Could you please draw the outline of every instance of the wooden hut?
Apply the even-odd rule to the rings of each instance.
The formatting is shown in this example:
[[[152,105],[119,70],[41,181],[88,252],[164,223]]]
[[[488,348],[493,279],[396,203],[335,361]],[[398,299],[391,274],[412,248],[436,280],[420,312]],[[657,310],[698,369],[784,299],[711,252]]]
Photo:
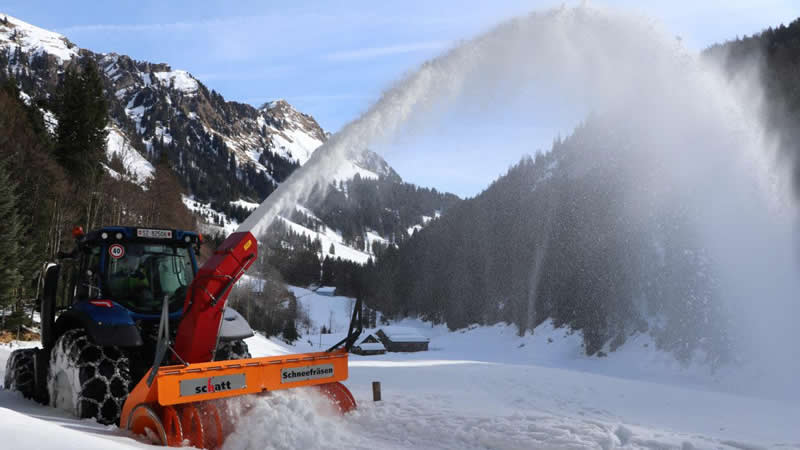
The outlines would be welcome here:
[[[376,334],[388,352],[409,352],[428,351],[429,338],[422,336],[419,332],[412,328],[399,327],[393,326],[388,326],[378,330]]]
[[[356,354],[363,355],[377,355],[386,353],[386,349],[384,346],[374,335],[370,334],[359,343],[354,346],[351,350],[351,352]]]

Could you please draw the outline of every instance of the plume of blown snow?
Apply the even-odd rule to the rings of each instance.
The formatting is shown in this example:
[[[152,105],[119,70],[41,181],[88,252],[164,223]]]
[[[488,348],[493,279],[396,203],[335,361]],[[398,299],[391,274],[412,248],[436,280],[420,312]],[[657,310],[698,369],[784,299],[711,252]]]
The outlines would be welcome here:
[[[432,59],[390,87],[370,109],[333,136],[312,155],[311,159],[276,190],[239,229],[261,234],[278,215],[307,200],[347,158],[392,137],[400,128],[408,134],[419,117],[432,116],[460,100],[503,103],[536,86],[546,86],[551,95],[530,102],[532,110],[565,103],[580,111],[592,112],[621,133],[626,133],[636,147],[642,170],[631,185],[640,186],[625,199],[632,220],[647,221],[654,211],[678,208],[688,212],[691,232],[699,238],[711,257],[740,358],[762,369],[764,387],[789,384],[788,375],[800,369],[800,347],[794,345],[793,322],[800,314],[796,234],[797,211],[791,196],[790,178],[775,165],[780,143],[765,131],[763,97],[756,74],[729,80],[716,65],[690,53],[655,21],[613,10],[585,6],[531,14],[511,20]]]

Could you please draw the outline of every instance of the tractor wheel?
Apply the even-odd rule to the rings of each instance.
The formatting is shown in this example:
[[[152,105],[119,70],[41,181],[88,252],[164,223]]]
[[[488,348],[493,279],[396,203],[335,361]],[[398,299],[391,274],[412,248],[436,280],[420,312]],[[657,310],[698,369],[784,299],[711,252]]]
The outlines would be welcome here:
[[[235,341],[221,342],[215,354],[215,361],[246,359],[252,358],[247,345],[243,340],[233,340]]]
[[[51,406],[68,411],[80,418],[94,418],[102,424],[115,424],[119,422],[122,406],[132,386],[128,357],[116,347],[101,347],[94,343],[84,330],[69,330],[57,340],[51,353],[48,377],[48,388]]]
[[[32,348],[14,350],[10,355],[7,361],[4,382],[5,389],[20,391],[25,398],[30,398],[33,396],[35,387],[35,371],[34,360],[37,349]]]

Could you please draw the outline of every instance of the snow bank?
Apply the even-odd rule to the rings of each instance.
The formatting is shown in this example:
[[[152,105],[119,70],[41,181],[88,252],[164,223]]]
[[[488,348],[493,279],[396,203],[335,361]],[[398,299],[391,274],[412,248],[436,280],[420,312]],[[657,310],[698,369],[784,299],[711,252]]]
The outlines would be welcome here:
[[[257,332],[254,336],[245,340],[252,355],[267,356],[275,356],[289,354],[295,352],[291,347],[284,343],[276,340],[267,338]]]
[[[121,449],[134,449],[143,448],[142,444],[133,439],[127,438],[119,434],[115,427],[103,427],[96,423],[88,423],[74,419],[58,417],[54,415],[41,418],[14,411],[13,406],[28,402],[16,393],[6,392],[0,392],[0,405],[7,405],[13,408],[0,407],[0,433],[3,437],[3,448],[14,449],[58,450],[69,448],[92,450]]]

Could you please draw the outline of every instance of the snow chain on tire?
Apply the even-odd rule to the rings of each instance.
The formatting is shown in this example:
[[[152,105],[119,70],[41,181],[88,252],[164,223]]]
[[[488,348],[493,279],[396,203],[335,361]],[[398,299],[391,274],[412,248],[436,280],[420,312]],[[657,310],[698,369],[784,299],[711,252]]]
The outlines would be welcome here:
[[[83,330],[69,330],[57,340],[52,351],[48,376],[48,388],[51,406],[69,411],[80,418],[96,418],[98,422],[105,424],[118,424],[123,403],[130,391],[131,379],[128,357],[116,347],[102,347],[95,344]]]
[[[30,398],[33,396],[35,387],[35,354],[37,350],[33,348],[27,349],[20,349],[13,351],[10,355],[6,365],[6,370],[4,380],[4,389],[20,391],[25,398]]]
[[[233,340],[235,341],[221,342],[215,354],[215,361],[246,359],[252,358],[247,345],[243,340]]]

